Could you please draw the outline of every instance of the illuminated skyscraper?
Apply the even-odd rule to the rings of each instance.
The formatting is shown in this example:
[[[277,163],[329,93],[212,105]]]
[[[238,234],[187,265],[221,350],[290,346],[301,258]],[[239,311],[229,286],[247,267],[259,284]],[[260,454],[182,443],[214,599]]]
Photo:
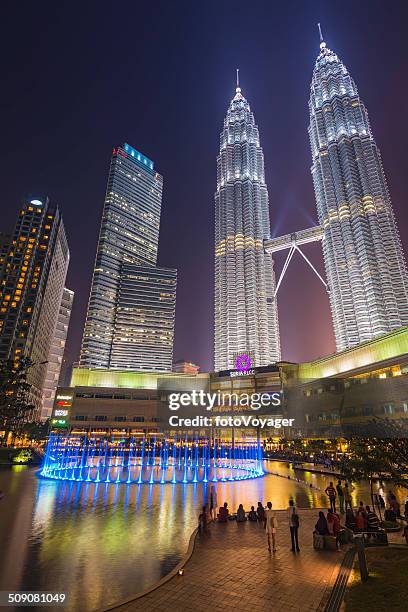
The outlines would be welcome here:
[[[237,355],[246,354],[250,355],[252,367],[267,365],[280,359],[280,346],[277,307],[274,299],[275,281],[272,256],[264,252],[263,240],[270,238],[269,204],[268,191],[265,183],[263,150],[260,145],[259,132],[249,105],[237,83],[236,93],[230,104],[220,137],[220,152],[217,158],[217,190],[215,196],[215,370],[235,368]]]
[[[335,53],[328,49],[321,36],[320,52],[314,68],[309,105],[310,113],[309,133],[313,160],[312,171],[319,221],[324,230],[323,249],[337,349],[340,351],[408,324],[408,274],[379,150],[373,136],[366,109],[360,97],[356,86],[347,69]]]
[[[177,277],[177,270],[150,266],[138,266],[131,264],[124,264],[122,268],[115,320],[115,332],[112,347],[111,368],[129,369],[141,371],[172,371],[174,333]]]
[[[162,176],[155,172],[153,162],[127,144],[115,148],[112,155],[95,264],[80,359],[80,366],[109,368],[114,334],[114,325],[121,273],[122,262],[155,266],[157,259],[163,181]]]
[[[172,269],[174,283],[171,288],[174,294],[169,302],[158,289],[161,268],[156,268],[160,222],[163,182],[162,176],[156,172],[152,161],[125,143],[113,150],[95,264],[81,351],[80,365],[85,367],[154,370],[171,371],[173,347],[176,272]],[[170,301],[172,310],[170,319],[165,315],[161,320],[158,314]],[[134,267],[138,267],[140,274],[134,274]],[[150,281],[148,271],[143,272],[144,268],[151,269]],[[163,346],[171,341],[165,352]],[[156,349],[156,360],[151,356]],[[170,334],[169,323],[171,318],[172,325]],[[154,347],[153,338],[157,340]]]
[[[64,226],[59,209],[49,203],[48,198],[30,200],[22,206],[7,252],[3,254],[4,258],[1,283],[0,332],[0,360],[11,360],[16,363],[23,358],[29,358],[34,364],[27,370],[27,380],[31,385],[29,401],[36,407],[36,416],[40,416],[40,412],[48,357],[58,317],[69,261],[69,251]]]
[[[51,416],[56,391],[59,381],[67,337],[74,296],[74,292],[66,288],[64,288],[58,316],[56,326],[54,332],[48,357],[48,365],[47,363],[43,392],[43,396],[41,418],[45,419]]]

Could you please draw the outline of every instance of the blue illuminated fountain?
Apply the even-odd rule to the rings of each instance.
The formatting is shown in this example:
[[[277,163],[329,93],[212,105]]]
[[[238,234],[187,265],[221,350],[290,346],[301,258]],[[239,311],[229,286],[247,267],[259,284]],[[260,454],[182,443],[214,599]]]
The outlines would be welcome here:
[[[202,438],[187,435],[171,440],[153,437],[132,438],[127,440],[116,441],[111,439],[82,436],[66,436],[51,434],[47,446],[44,461],[40,472],[41,476],[51,479],[112,484],[136,484],[218,482],[232,481],[258,477],[264,475],[262,447],[259,442],[220,442],[212,443],[209,438]]]

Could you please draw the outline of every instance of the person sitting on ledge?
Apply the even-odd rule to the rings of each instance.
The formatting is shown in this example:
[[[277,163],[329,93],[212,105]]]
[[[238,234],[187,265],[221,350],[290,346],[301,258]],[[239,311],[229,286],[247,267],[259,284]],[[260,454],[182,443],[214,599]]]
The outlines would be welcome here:
[[[265,511],[263,506],[261,502],[259,500],[257,508],[257,518],[259,522],[264,523],[265,519]]]
[[[360,532],[363,532],[367,530],[367,517],[366,512],[364,508],[363,502],[360,502],[360,504],[357,510],[356,515],[356,530]]]
[[[353,531],[357,530],[356,529],[356,520],[355,515],[352,509],[348,508],[346,512],[345,523],[346,527]]]
[[[236,518],[237,522],[242,522],[246,521],[246,516],[245,511],[242,504],[239,504],[238,510],[237,511]]]
[[[219,508],[218,519],[219,522],[227,522],[229,515],[228,505],[226,501],[223,506]]]
[[[378,531],[380,526],[378,517],[377,516],[374,511],[371,511],[370,506],[367,505],[366,508],[367,523],[367,527],[368,531]]]
[[[257,521],[257,514],[254,508],[254,506],[251,506],[251,509],[248,514],[248,520],[253,522]]]
[[[319,510],[319,518],[315,526],[315,532],[320,535],[322,536],[327,535],[329,535],[329,531],[327,521],[325,516],[323,512]]]
[[[329,534],[334,536],[337,537],[341,529],[340,522],[338,515],[331,509],[328,509],[327,516],[327,523]]]

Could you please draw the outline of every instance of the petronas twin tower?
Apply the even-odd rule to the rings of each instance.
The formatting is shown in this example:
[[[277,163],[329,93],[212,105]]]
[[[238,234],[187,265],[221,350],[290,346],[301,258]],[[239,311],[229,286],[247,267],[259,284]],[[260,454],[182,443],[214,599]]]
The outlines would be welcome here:
[[[280,358],[279,333],[276,302],[274,298],[275,285],[272,256],[265,253],[263,243],[270,235],[269,204],[268,191],[265,182],[263,153],[259,139],[259,132],[248,103],[238,87],[229,107],[220,138],[220,153],[217,159],[217,190],[215,196],[216,211],[215,236],[215,370],[234,368],[237,357],[241,354],[249,354],[252,364],[259,365],[272,363]]]
[[[310,113],[309,135],[312,153],[312,172],[320,227],[308,231],[321,237],[337,350],[344,350],[408,324],[408,274],[379,151],[372,134],[366,109],[360,98],[355,84],[344,65],[321,38],[320,50],[313,73],[309,105]],[[263,151],[260,145],[259,132],[249,105],[237,85],[236,94],[230,104],[220,137],[220,151],[217,161],[217,190],[215,196],[215,370],[236,368],[236,359],[242,354],[249,355],[252,366],[265,366],[281,359],[275,279],[271,250],[264,247],[270,235],[268,188],[265,183]]]

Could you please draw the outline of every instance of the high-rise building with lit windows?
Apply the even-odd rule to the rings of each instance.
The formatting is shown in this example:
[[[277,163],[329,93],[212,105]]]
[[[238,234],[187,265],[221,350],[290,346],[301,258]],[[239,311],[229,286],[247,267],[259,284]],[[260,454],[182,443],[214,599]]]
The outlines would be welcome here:
[[[241,88],[237,86],[235,95],[230,104],[220,137],[220,150],[217,160],[217,190],[215,196],[215,370],[235,369],[237,357],[241,354],[249,355],[252,367],[268,365],[280,359],[280,344],[277,306],[274,298],[275,282],[272,256],[264,251],[264,240],[270,238],[269,199],[265,180],[263,151],[260,145],[259,132],[248,102],[241,93]]]
[[[42,396],[49,353],[58,317],[69,261],[69,251],[64,226],[60,212],[57,206],[50,204],[48,198],[35,198],[23,204],[8,249],[3,255],[4,259],[1,277],[0,336],[0,360],[11,360],[16,363],[23,358],[29,358],[32,363],[27,372],[27,381],[32,385],[29,398],[36,410],[35,417],[40,415]]]
[[[163,182],[162,176],[155,171],[153,162],[128,144],[113,149],[98,245],[80,357],[80,366],[92,368],[129,368],[145,370],[171,371],[173,347],[176,272],[171,280],[170,299],[163,297],[166,292],[165,286],[160,287],[160,268],[156,268],[158,248]],[[140,274],[133,273],[138,267]],[[156,350],[156,358],[152,357]]]
[[[115,316],[120,283],[122,263],[156,266],[157,258],[163,183],[163,177],[156,172],[152,161],[125,143],[114,149],[111,160],[94,270],[80,357],[80,366],[109,368],[111,364],[111,353],[115,327]]]
[[[110,368],[130,369],[140,371],[172,371],[176,299],[177,271],[173,269],[149,266],[139,266],[131,264],[123,264],[121,274],[115,319],[115,332],[112,345],[112,350]]]
[[[48,356],[43,392],[43,397],[41,415],[41,419],[50,418],[54,402],[56,390],[59,382],[70,320],[74,296],[74,292],[69,289],[64,288],[57,320]]]
[[[313,73],[309,105],[310,115],[309,133],[313,160],[312,171],[319,221],[324,230],[323,249],[337,349],[344,350],[408,324],[408,274],[379,150],[374,139],[365,105],[360,98],[356,85],[346,67],[335,53],[328,48],[321,37],[320,50]]]

